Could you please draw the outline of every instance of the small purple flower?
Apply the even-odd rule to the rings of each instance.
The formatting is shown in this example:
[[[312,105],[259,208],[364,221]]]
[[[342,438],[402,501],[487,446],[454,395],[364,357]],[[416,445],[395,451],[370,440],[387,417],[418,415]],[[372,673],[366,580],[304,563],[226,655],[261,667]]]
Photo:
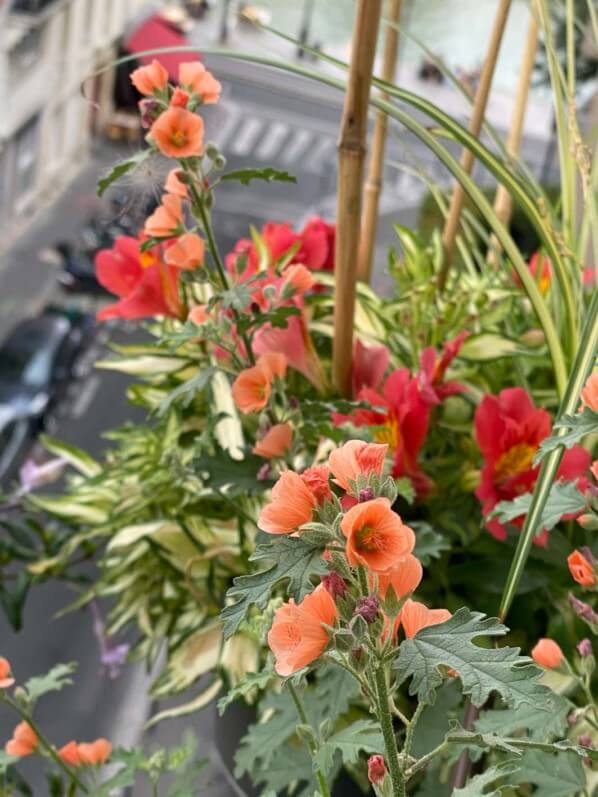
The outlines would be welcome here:
[[[587,734],[583,734],[578,737],[577,741],[579,745],[586,748],[593,749],[594,747],[593,741],[591,736]]]
[[[593,650],[591,641],[587,638],[583,638],[578,644],[577,649],[581,657],[587,657],[593,654]]]
[[[594,611],[590,605],[580,600],[572,594],[570,592],[569,597],[570,604],[578,617],[593,625],[598,623],[598,614]]]
[[[272,469],[270,463],[266,462],[258,470],[256,478],[260,481],[265,481],[271,478],[272,473]]]
[[[360,599],[357,604],[355,611],[355,616],[361,616],[369,625],[377,619],[379,610],[379,599],[374,595],[370,595]]]
[[[325,588],[336,601],[336,597],[343,597],[347,591],[347,585],[343,578],[335,571],[331,571],[329,574],[321,577],[321,582]]]
[[[147,129],[151,127],[159,114],[161,107],[160,103],[153,99],[142,99],[138,105],[141,116],[141,124],[143,128]]]
[[[36,463],[33,459],[27,459],[20,469],[19,476],[21,485],[20,494],[25,494],[30,492],[38,487],[55,481],[60,478],[67,463],[66,458],[58,457],[41,464]]]
[[[359,503],[367,502],[374,499],[375,495],[373,490],[371,487],[367,487],[359,491],[358,499]]]
[[[126,643],[114,644],[110,638],[106,633],[104,622],[98,606],[95,601],[91,601],[90,606],[93,617],[93,628],[100,650],[100,657],[101,663],[108,673],[110,678],[114,679],[118,677],[129,653],[130,645]]]

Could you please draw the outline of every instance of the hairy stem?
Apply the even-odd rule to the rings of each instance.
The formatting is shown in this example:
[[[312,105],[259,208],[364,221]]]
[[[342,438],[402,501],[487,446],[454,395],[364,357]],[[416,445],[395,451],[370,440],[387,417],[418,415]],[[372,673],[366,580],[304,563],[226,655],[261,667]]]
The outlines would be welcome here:
[[[386,759],[391,780],[394,797],[405,797],[406,793],[404,780],[399,760],[391,715],[385,668],[380,665],[376,670],[375,676],[377,691],[378,715],[382,730],[386,753]]]
[[[301,723],[305,725],[309,725],[308,719],[300,697],[292,682],[288,680],[287,685],[297,711]],[[316,775],[322,797],[331,797],[330,791],[325,777],[321,770],[317,768]],[[318,750],[317,744],[311,741],[308,745],[313,759]]]

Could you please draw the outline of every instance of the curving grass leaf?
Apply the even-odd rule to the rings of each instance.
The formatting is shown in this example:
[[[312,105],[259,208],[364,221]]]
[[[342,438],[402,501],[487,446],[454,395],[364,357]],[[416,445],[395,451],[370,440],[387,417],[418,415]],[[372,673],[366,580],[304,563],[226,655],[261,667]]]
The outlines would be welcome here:
[[[267,182],[280,181],[278,182],[297,183],[296,177],[284,170],[280,170],[270,167],[266,167],[261,169],[255,168],[246,168],[233,171],[223,174],[220,178],[221,181],[237,180],[243,185],[247,185],[253,180],[259,179]]]

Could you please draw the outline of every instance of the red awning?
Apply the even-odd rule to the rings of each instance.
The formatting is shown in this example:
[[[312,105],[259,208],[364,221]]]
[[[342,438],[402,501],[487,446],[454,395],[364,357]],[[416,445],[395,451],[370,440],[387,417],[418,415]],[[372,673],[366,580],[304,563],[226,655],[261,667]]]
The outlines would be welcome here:
[[[124,42],[125,48],[133,54],[149,50],[167,47],[175,47],[190,46],[188,39],[158,15],[154,15],[141,24]],[[154,58],[160,61],[167,70],[171,79],[177,81],[179,63],[200,60],[199,55],[191,51],[184,51],[140,56],[139,61],[143,64],[149,64]]]

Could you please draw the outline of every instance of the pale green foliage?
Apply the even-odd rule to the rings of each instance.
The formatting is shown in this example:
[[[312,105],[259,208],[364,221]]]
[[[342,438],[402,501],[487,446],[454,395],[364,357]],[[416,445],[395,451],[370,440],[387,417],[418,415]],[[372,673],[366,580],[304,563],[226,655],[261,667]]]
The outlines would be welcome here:
[[[339,751],[345,763],[357,763],[360,752],[371,753],[384,753],[384,743],[378,723],[373,720],[359,720],[351,723],[325,739],[321,745],[314,760],[315,765],[324,773],[330,772],[333,767],[335,753]]]
[[[229,705],[241,697],[247,699],[251,694],[255,694],[256,690],[263,690],[273,679],[278,677],[271,669],[265,669],[256,673],[248,673],[244,679],[228,690],[227,694],[218,701],[218,708],[220,715],[224,714]]]
[[[559,521],[563,515],[580,512],[586,505],[586,499],[576,486],[575,482],[557,481],[551,487],[540,518],[539,531],[543,529],[552,529]],[[498,518],[501,523],[507,523],[512,520],[527,515],[531,506],[532,498],[532,493],[525,493],[510,501],[500,501],[489,516]]]
[[[509,706],[517,707],[523,703],[535,704],[538,709],[548,708],[550,691],[538,683],[540,670],[529,658],[520,656],[518,648],[483,648],[473,644],[473,640],[482,637],[501,637],[507,632],[506,627],[493,618],[487,618],[482,614],[461,607],[451,619],[444,623],[422,629],[414,638],[404,640],[401,644],[398,656],[393,665],[398,672],[399,684],[411,677],[409,692],[421,701],[433,704],[436,691],[443,681],[443,676],[438,668],[442,666],[456,670],[461,680],[464,694],[469,695],[473,704],[477,706],[483,705],[492,693],[497,692]]]
[[[568,449],[580,441],[589,434],[598,431],[598,413],[594,412],[589,407],[584,407],[582,412],[572,415],[566,415],[560,418],[554,423],[553,431],[568,429],[569,431],[562,435],[554,434],[542,441],[535,458],[536,463],[540,462],[545,455],[559,446],[563,446]]]
[[[504,779],[518,771],[518,765],[510,761],[507,761],[502,763],[488,768],[485,772],[470,779],[464,788],[453,790],[452,797],[499,797],[507,786],[497,786],[497,781]]]
[[[549,740],[563,736],[568,728],[567,716],[571,708],[571,703],[563,695],[551,694],[551,707],[549,712],[538,712],[533,704],[524,704],[515,709],[490,709],[482,712],[475,724],[476,729],[484,733],[499,733],[509,735],[521,730],[527,730],[529,738],[539,741]]]
[[[313,576],[324,575],[328,570],[322,557],[323,548],[315,546],[300,538],[284,537],[271,543],[259,545],[251,558],[252,561],[273,560],[273,564],[266,570],[259,573],[237,577],[227,594],[227,598],[235,601],[232,605],[226,606],[221,615],[224,623],[224,634],[226,639],[236,632],[252,605],[265,610],[273,588],[284,579],[288,582],[286,592],[299,603],[305,595],[313,590]]]
[[[42,696],[49,692],[62,690],[64,687],[72,685],[71,675],[76,671],[77,663],[72,662],[65,664],[59,664],[55,666],[45,675],[32,677],[24,685],[29,701],[33,703]]]

